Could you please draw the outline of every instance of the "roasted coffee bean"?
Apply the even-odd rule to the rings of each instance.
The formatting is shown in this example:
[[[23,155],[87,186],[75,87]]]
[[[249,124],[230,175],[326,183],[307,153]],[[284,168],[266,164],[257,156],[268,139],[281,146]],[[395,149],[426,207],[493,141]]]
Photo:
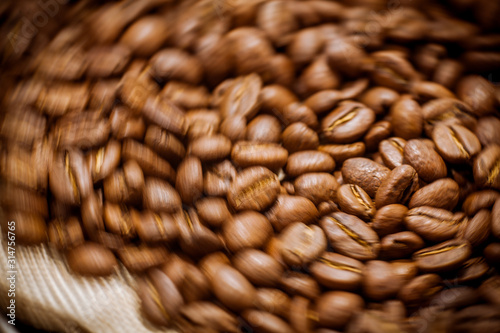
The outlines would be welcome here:
[[[314,150],[318,148],[319,142],[318,134],[310,128],[305,124],[301,122],[296,122],[286,127],[282,134],[283,147],[288,150],[290,154],[298,151],[309,150]]]
[[[131,204],[135,203],[141,200],[141,196],[145,188],[144,176],[141,169],[134,159],[125,163],[122,171],[121,169],[117,170],[103,181],[104,197],[111,202]]]
[[[274,114],[282,121],[283,125],[287,126],[293,123],[297,122],[301,122],[313,129],[318,129],[318,120],[316,115],[312,109],[307,105],[299,102],[295,102],[287,105],[282,109],[273,109]]]
[[[494,190],[483,190],[481,191],[473,192],[465,199],[462,205],[462,208],[466,214],[470,216],[476,214],[480,210],[484,208],[489,209],[493,206],[498,198],[500,198],[500,193]]]
[[[293,295],[299,295],[305,297],[309,299],[315,299],[320,296],[320,287],[316,281],[311,277],[304,273],[290,271],[286,271],[281,279],[281,286],[288,294]]]
[[[457,271],[457,283],[466,283],[472,281],[477,280],[484,276],[490,268],[483,257],[475,257],[477,258],[472,258],[466,261],[461,268]]]
[[[174,135],[163,129],[155,125],[151,125],[147,128],[144,139],[145,144],[152,148],[153,150],[168,161],[179,161],[183,159],[186,153],[185,147],[183,145]]]
[[[500,119],[493,116],[489,116],[485,117],[478,118],[477,126],[475,128],[474,133],[477,137],[482,145],[485,147],[494,144],[500,145],[500,132],[495,130],[500,126]]]
[[[0,127],[0,135],[3,139],[29,146],[31,146],[35,141],[42,140],[46,130],[47,121],[45,117],[35,112],[28,108],[27,108],[21,112],[6,112]]]
[[[203,174],[201,161],[196,157],[192,156],[188,156],[182,161],[177,170],[176,181],[175,187],[184,203],[192,203],[198,199],[203,193]]]
[[[491,243],[487,245],[484,249],[483,254],[489,264],[498,267],[500,264],[500,243],[496,242],[498,243]]]
[[[55,246],[59,250],[72,248],[84,243],[84,236],[80,222],[77,217],[71,217],[66,220],[58,219],[52,220],[48,225],[48,234],[49,242]]]
[[[122,73],[130,60],[131,52],[129,48],[123,45],[106,46],[96,46],[89,50],[87,54],[88,61],[88,65],[86,69],[86,74],[91,77],[99,77],[99,78],[118,75]]]
[[[360,261],[335,253],[329,252],[325,252],[310,265],[310,271],[313,277],[322,285],[328,288],[344,290],[356,290],[360,285],[363,278],[364,266]]]
[[[472,111],[468,105],[456,99],[450,98],[437,98],[439,99],[432,100],[426,103],[422,107],[422,111],[424,118],[424,128],[427,135],[431,136],[434,125],[441,122],[448,124],[460,124],[470,129],[474,128],[477,122],[472,113]]]
[[[352,143],[361,137],[369,128],[373,123],[375,119],[375,115],[373,111],[360,103],[352,102],[344,102],[337,108],[324,118],[321,123],[322,135],[327,141],[335,143]]]
[[[128,138],[139,140],[143,138],[146,127],[143,118],[139,117],[134,117],[133,113],[129,109],[124,106],[116,106],[111,113],[110,118],[111,133],[115,138],[119,140],[123,139]]]
[[[200,218],[203,222],[213,227],[220,227],[232,218],[227,205],[227,201],[225,199],[214,197],[206,197],[196,201],[195,205]]]
[[[374,81],[376,84],[403,92],[407,91],[411,82],[417,79],[418,74],[413,67],[400,53],[393,51],[380,51],[372,54],[371,56],[374,61],[374,68],[371,74]]]
[[[291,302],[290,297],[284,292],[278,289],[268,288],[259,288],[256,293],[255,304],[256,308],[279,316],[283,318],[288,318],[290,312],[290,308]]]
[[[314,172],[332,172],[335,168],[335,162],[331,156],[323,152],[310,150],[293,153],[289,156],[286,167],[286,173],[292,177],[296,177],[301,175],[305,173]]]
[[[400,290],[413,276],[410,275],[398,274],[397,270],[394,269],[392,264],[389,262],[377,260],[370,260],[365,264],[362,288],[365,295],[370,299],[380,301],[394,297]]]
[[[207,161],[211,161],[220,160],[226,157],[230,154],[231,150],[231,144],[230,140],[226,137],[222,135],[210,135],[200,137],[191,142],[187,150],[188,154],[191,154],[198,157],[203,162]]]
[[[249,74],[251,75],[238,77],[225,92],[220,104],[221,115],[223,119],[233,115],[240,115],[248,118],[252,118],[258,110],[259,104],[259,96],[262,86],[262,81],[259,75],[253,74]]]
[[[8,183],[2,183],[3,190],[0,193],[0,204],[3,207],[9,207],[9,209],[17,211],[27,211],[39,214],[45,218],[49,216],[49,208],[46,196],[34,191],[27,189]],[[51,208],[51,215],[56,216],[53,208]]]
[[[172,183],[175,183],[176,173],[170,164],[170,163],[160,157],[151,149],[149,147],[131,139],[128,139],[123,142],[122,149],[122,156],[125,161],[134,160],[136,161],[146,176],[163,178]]]
[[[186,83],[175,81],[169,81],[160,92],[160,96],[170,101],[179,107],[185,109],[191,109],[204,108],[209,105],[209,94],[207,90],[204,86],[194,86]],[[192,131],[193,124],[188,117],[186,120],[191,128],[188,131]],[[185,115],[189,117],[189,113]]]
[[[58,83],[43,87],[41,90],[35,103],[36,107],[51,117],[58,117],[71,112],[75,115],[82,113],[89,100],[89,85],[86,83]],[[83,114],[80,117],[72,119],[79,119],[84,120],[86,119]],[[89,127],[90,130],[93,127]],[[82,132],[81,134],[86,134]]]
[[[187,125],[184,113],[173,103],[165,99],[160,98],[160,96],[155,97],[149,96],[144,102],[141,109],[140,109],[145,119],[179,136],[184,136],[187,131]]]
[[[353,316],[364,308],[364,301],[359,295],[343,291],[331,291],[325,293],[316,301],[315,312],[317,313],[319,326],[337,329],[343,328],[350,320]]]
[[[486,79],[478,75],[472,75],[461,78],[457,85],[457,94],[458,98],[471,107],[474,114],[479,117],[491,113],[495,108],[496,103],[495,99],[494,86]]]
[[[398,137],[394,137],[386,140],[381,141],[379,145],[379,150],[382,159],[385,165],[391,169],[393,169],[403,164],[403,156],[404,148],[406,144],[406,140]]]
[[[453,238],[460,228],[462,223],[466,223],[465,218],[462,214],[453,214],[452,212],[442,209],[426,206],[421,206],[409,210],[404,220],[406,227],[410,230],[415,232],[426,239],[436,242],[442,241]]]
[[[473,169],[474,179],[479,186],[490,187],[497,189],[500,189],[500,145],[490,145],[481,151],[476,158],[473,165]]]
[[[407,142],[404,148],[404,162],[411,165],[418,173],[419,178],[427,182],[431,182],[446,176],[447,172],[447,167],[443,160],[437,152],[423,141],[416,139],[414,139]]]
[[[172,186],[168,183],[158,178],[146,178],[144,187],[143,200],[143,206],[157,212],[173,213],[181,209],[181,199],[179,195]]]
[[[81,205],[81,214],[83,227],[86,232],[90,234],[97,230],[104,230],[103,215],[103,203],[102,192],[92,192],[88,197],[84,199]]]
[[[244,249],[246,250],[239,251],[233,258],[234,267],[244,275],[249,281],[255,285],[265,287],[273,287],[278,285],[284,270],[280,263],[279,263],[273,258],[264,252],[256,249]]]
[[[404,95],[392,105],[390,113],[392,126],[395,136],[408,140],[420,137],[422,133],[423,123],[423,115],[419,104],[408,95]]]
[[[247,310],[242,313],[242,317],[246,320],[253,329],[253,331],[257,333],[280,332],[293,332],[293,329],[289,325],[289,324],[282,319],[268,312],[261,311],[255,310]]]
[[[391,135],[392,131],[392,126],[390,122],[386,120],[382,120],[373,124],[366,134],[363,139],[367,151],[373,151],[377,149],[381,141],[385,140]]]
[[[500,199],[497,199],[494,205],[493,206],[491,213],[491,231],[492,235],[496,237],[498,239],[500,239]]]
[[[387,258],[394,259],[403,258],[414,253],[424,247],[424,241],[416,233],[409,231],[403,231],[396,233],[390,234],[386,236],[381,239],[381,255]]]
[[[295,194],[307,198],[317,205],[322,202],[332,200],[336,197],[336,193],[338,189],[339,185],[335,177],[328,173],[306,173],[296,178],[294,182]]]
[[[338,253],[360,260],[368,260],[377,258],[380,249],[380,243],[379,238],[375,232],[360,219],[352,215],[339,212],[322,218],[320,224],[332,246]]]
[[[457,234],[457,238],[462,239],[469,241],[471,245],[475,247],[481,245],[489,236],[490,232],[491,218],[491,214],[489,210],[485,209],[481,209],[471,218],[460,226],[460,229]]]
[[[479,289],[481,296],[491,303],[496,305],[498,306],[499,305],[499,301],[498,297],[500,292],[500,281],[498,277],[499,276],[493,276],[488,279],[482,283]]]
[[[202,78],[203,74],[203,70],[202,66],[197,58],[179,49],[167,48],[159,51],[150,59],[151,71],[154,77],[167,81],[168,80],[177,80],[193,84],[198,84]]]
[[[337,202],[341,209],[345,212],[356,216],[366,221],[372,219],[375,214],[375,208],[374,204],[372,200],[362,188],[356,185],[348,184],[344,184],[338,188],[337,193]]]
[[[182,326],[194,332],[201,332],[204,330],[209,330],[236,333],[238,332],[238,322],[235,316],[218,306],[210,302],[202,301],[197,302],[192,302],[181,307],[180,312],[182,316],[181,322]]]
[[[221,121],[221,117],[217,112],[209,110],[203,109],[198,109],[187,112],[185,117],[188,129],[187,136],[188,141],[191,142],[196,139],[203,136],[212,135],[218,132]]]
[[[301,196],[295,196],[279,194],[274,204],[266,213],[266,215],[273,227],[278,232],[293,222],[302,222],[306,224],[311,223],[318,217],[319,213],[314,204],[308,199]]]
[[[382,182],[376,193],[375,202],[376,207],[379,208],[389,204],[393,204],[400,203],[405,204],[413,193],[418,187],[418,176],[416,170],[412,167],[408,165],[402,165],[393,169]]]
[[[397,92],[389,88],[379,86],[368,89],[360,98],[361,102],[366,105],[374,111],[376,115],[383,114],[387,110],[398,100],[399,96]]]
[[[237,165],[243,168],[254,166],[263,166],[272,170],[277,170],[287,164],[288,154],[287,150],[282,147],[278,144],[272,143],[257,143],[246,141],[239,141],[234,144],[231,153],[231,158]]]
[[[227,199],[229,203],[234,209],[239,210],[253,209],[259,211],[263,210],[273,203],[276,199],[280,190],[280,185],[277,175],[266,168],[257,166],[245,169],[237,175],[235,179],[231,183],[227,195]]]
[[[442,280],[440,276],[436,274],[424,274],[416,277],[402,288],[399,292],[398,297],[406,304],[410,306],[414,306],[423,305],[427,302],[442,289]]]
[[[254,211],[245,211],[235,215],[223,225],[222,234],[229,250],[236,252],[241,249],[249,247],[254,248],[261,248],[268,241],[272,234],[272,227],[268,219],[263,215]]]
[[[1,225],[3,233],[9,241],[13,241],[13,232],[15,231],[15,240],[18,244],[31,245],[38,245],[47,241],[47,228],[44,217],[37,213],[21,211],[8,211],[6,212],[2,212],[2,217],[4,221]],[[16,223],[8,222],[8,221],[13,221]]]
[[[360,186],[370,197],[374,197],[381,183],[390,173],[390,169],[369,159],[359,157],[361,158],[352,158],[345,161],[342,167],[342,176],[345,183],[350,184],[354,184]]]
[[[437,245],[423,249],[414,253],[413,258],[416,262],[420,270],[427,272],[439,272],[452,270],[457,268],[467,260],[471,253],[471,247],[469,241],[463,240],[453,239]]]
[[[137,234],[141,240],[147,243],[172,242],[178,238],[179,231],[173,218],[169,214],[163,213],[157,214],[150,211],[144,211],[140,213],[136,211],[131,211],[129,219],[132,224],[130,227],[136,230]]]
[[[107,230],[111,232],[122,236],[123,238],[128,239],[133,238],[135,235],[136,227],[133,219],[135,214],[136,216],[140,214],[134,210],[130,210],[128,206],[116,204],[108,202],[105,202],[102,212],[103,212],[104,222]]]
[[[216,271],[211,281],[214,294],[219,300],[223,304],[232,310],[239,311],[252,307],[256,296],[256,290],[248,280],[239,272],[234,268],[227,265],[221,265]]]
[[[164,247],[160,246],[148,247],[150,246],[142,245],[137,246],[135,245],[127,245],[117,251],[117,255],[120,260],[129,271],[136,273],[143,272],[153,267],[156,267],[162,264],[167,260],[168,256],[168,251]]]
[[[87,242],[68,251],[67,256],[67,263],[71,270],[79,274],[95,276],[104,276],[112,274],[117,269],[118,265],[116,258],[110,250],[96,243]]]
[[[87,156],[86,160],[88,169],[90,170],[94,183],[99,181],[105,178],[109,175],[116,169],[120,162],[121,146],[119,142],[114,140],[110,140],[106,145],[107,146],[102,147],[95,151],[90,152]]]
[[[451,163],[463,163],[472,159],[475,155],[479,153],[481,149],[481,145],[474,133],[465,127],[460,125],[451,125],[439,124],[434,127],[432,134],[432,137],[436,145],[436,148],[442,157],[447,161]]]
[[[409,209],[422,206],[429,206],[447,210],[451,210],[455,208],[459,200],[459,185],[453,180],[449,178],[442,178],[444,179],[439,179],[417,190],[412,196],[408,204]]]
[[[373,229],[379,236],[383,236],[395,233],[403,230],[403,221],[408,211],[407,207],[400,204],[393,204],[384,206],[377,211],[370,225]]]
[[[281,124],[277,118],[269,115],[259,115],[249,122],[246,129],[246,140],[253,142],[260,142],[279,143],[281,138]]]
[[[341,165],[345,160],[356,157],[360,157],[364,155],[365,151],[365,144],[362,142],[358,142],[354,143],[341,145],[334,144],[320,145],[317,150],[327,153],[335,160],[337,165]]]
[[[281,245],[278,249],[283,260],[286,264],[293,267],[297,266],[298,267],[306,265],[318,257],[321,253],[325,251],[327,246],[327,241],[324,233],[321,228],[315,225],[308,226],[300,222],[297,222],[290,224],[280,233],[279,238]]]

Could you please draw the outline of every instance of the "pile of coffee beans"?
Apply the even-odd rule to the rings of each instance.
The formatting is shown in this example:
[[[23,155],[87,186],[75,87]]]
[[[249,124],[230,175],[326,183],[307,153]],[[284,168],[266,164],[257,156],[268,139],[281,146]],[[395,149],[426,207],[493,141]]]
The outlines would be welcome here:
[[[36,2],[7,3],[0,8],[0,16],[6,19],[3,35],[12,37],[4,47],[2,90],[0,199],[5,215],[0,221],[16,221],[16,241],[29,245],[47,242],[64,253],[74,274],[105,276],[115,273],[121,263],[134,276],[145,319],[156,325],[174,327],[183,332],[489,332],[500,332],[500,88],[491,82],[500,68],[499,2],[493,1],[406,1],[362,0],[337,2],[325,1],[204,0],[196,1],[153,0],[83,1],[52,6],[54,15],[32,35],[21,34],[40,10]]]

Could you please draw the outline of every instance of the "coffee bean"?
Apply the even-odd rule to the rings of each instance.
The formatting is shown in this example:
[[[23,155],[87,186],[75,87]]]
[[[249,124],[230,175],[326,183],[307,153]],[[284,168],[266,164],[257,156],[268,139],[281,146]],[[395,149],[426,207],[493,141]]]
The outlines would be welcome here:
[[[433,296],[437,294],[443,287],[441,286],[442,280],[439,275],[435,274],[424,274],[416,277],[401,289],[398,296],[404,303],[410,306],[416,306],[424,304]]]
[[[232,115],[240,115],[248,118],[252,118],[258,110],[258,99],[262,84],[261,77],[255,74],[250,74],[250,75],[238,78],[232,84],[226,91],[222,99],[220,108],[222,117],[226,118]]]
[[[278,289],[268,288],[259,288],[257,290],[255,304],[258,309],[266,311],[279,316],[286,319],[289,315],[291,301],[289,296],[284,292]]]
[[[406,144],[406,140],[398,137],[394,137],[382,141],[379,145],[379,150],[382,159],[385,165],[391,169],[393,169],[403,164],[403,154],[404,148]]]
[[[117,256],[128,270],[135,273],[144,272],[153,267],[159,266],[167,260],[168,256],[168,252],[163,246],[127,245],[117,250]]]
[[[141,240],[147,243],[172,242],[179,236],[179,230],[173,218],[169,214],[163,213],[157,214],[151,211],[143,211],[141,214],[136,211],[131,211],[129,218],[133,224],[121,225],[125,232],[127,231],[127,227],[133,231],[137,229],[137,234]],[[121,218],[124,220],[128,217],[126,216]]]
[[[258,142],[279,143],[281,136],[281,124],[277,118],[269,115],[259,115],[249,122],[246,129],[246,140],[253,142]]]
[[[195,205],[200,218],[203,222],[213,227],[220,227],[227,221],[231,218],[231,214],[228,209],[226,200],[221,198],[213,197],[206,197],[196,201]]]
[[[479,186],[490,187],[497,189],[500,189],[500,145],[491,145],[482,150],[480,154],[478,155],[474,161],[473,168],[474,179]]]
[[[356,157],[360,157],[364,155],[365,151],[365,144],[362,142],[355,142],[357,143],[346,144],[340,145],[335,144],[319,145],[318,150],[329,154],[335,160],[338,165],[342,165],[345,160]]]
[[[181,322],[183,326],[193,331],[206,329],[215,331],[234,332],[238,332],[238,322],[235,316],[218,306],[210,302],[202,301],[197,302],[192,302],[181,307],[180,312],[183,320],[188,322]]]
[[[281,245],[278,249],[280,251],[281,257],[286,264],[293,267],[306,265],[318,257],[321,253],[325,251],[327,246],[327,241],[322,229],[316,225],[308,226],[300,222],[296,222],[289,225],[280,233],[279,238]]]
[[[421,270],[427,272],[437,272],[448,271],[457,268],[468,259],[471,253],[471,247],[468,241],[453,239],[421,250],[414,253],[413,258]]]
[[[263,210],[273,203],[276,199],[280,190],[280,186],[277,175],[266,168],[257,166],[245,169],[237,175],[235,179],[231,183],[228,190],[227,197],[228,202],[234,209],[239,210],[253,209],[259,211]]]
[[[319,142],[318,134],[310,128],[305,124],[301,122],[292,123],[292,124],[285,128],[282,135],[283,147],[288,150],[289,153],[293,153],[298,151],[307,150],[314,150],[318,148]]]
[[[493,206],[491,213],[491,233],[498,239],[500,239],[500,199],[497,199],[494,205]]]
[[[193,156],[189,156],[184,159],[179,166],[177,170],[176,181],[175,187],[184,203],[191,203],[195,201],[202,195],[203,191],[203,177],[202,166],[201,162],[198,158]]]
[[[214,294],[219,300],[223,304],[232,310],[239,311],[252,307],[256,296],[256,290],[248,280],[240,273],[236,269],[226,265],[221,265],[214,275],[211,282]]]
[[[408,211],[407,207],[400,204],[393,204],[384,206],[377,211],[372,221],[371,226],[375,232],[376,231],[379,236],[383,236],[401,231],[403,228],[403,221]]]
[[[155,125],[150,125],[147,129],[144,138],[144,142],[152,149],[161,156],[167,160],[170,161],[180,160],[184,158],[186,151],[183,144],[172,134],[165,130]]]
[[[489,210],[485,209],[481,209],[480,211],[476,213],[473,217],[466,222],[461,225],[459,230],[457,234],[457,238],[466,240],[470,242],[472,246],[478,246],[482,244],[488,237],[490,233],[491,218],[491,214]]]
[[[299,196],[295,196],[279,194],[273,206],[266,212],[266,216],[269,220],[276,231],[280,231],[293,222],[302,222],[306,224],[313,222],[319,214],[319,212],[311,201],[306,198]]]
[[[373,124],[364,137],[363,140],[366,146],[366,151],[373,151],[377,149],[381,141],[385,140],[391,135],[392,131],[392,126],[390,122],[386,120],[382,120]]]
[[[397,92],[389,88],[378,86],[369,89],[360,97],[360,101],[366,105],[374,111],[377,115],[382,114],[394,104],[399,97]]]
[[[405,204],[409,199],[413,193],[418,187],[418,176],[416,170],[412,167],[408,165],[402,165],[393,169],[382,182],[376,193],[375,200],[375,204],[378,209],[386,205],[400,203]]]
[[[417,190],[412,196],[408,204],[409,209],[422,206],[430,206],[447,210],[451,210],[455,208],[459,200],[459,185],[453,180],[449,178],[442,178],[444,179],[439,179]]]
[[[404,148],[404,162],[411,165],[418,173],[419,178],[427,182],[431,182],[446,176],[447,172],[447,167],[443,160],[438,153],[422,141],[414,139],[407,142]]]
[[[437,98],[439,99],[432,100],[424,104],[422,108],[422,112],[424,117],[424,127],[426,134],[430,137],[435,124],[442,122],[449,124],[460,124],[470,129],[474,128],[477,121],[472,114],[472,111],[468,105],[454,98]]]
[[[445,210],[428,206],[423,206],[415,208],[409,210],[404,220],[407,228],[415,232],[426,239],[436,242],[442,241],[453,238],[460,228],[462,223],[466,223],[464,217],[459,214],[453,214],[452,212]]]
[[[231,149],[231,143],[229,139],[223,135],[210,135],[200,137],[191,142],[187,150],[188,154],[191,154],[199,158],[203,162],[207,161],[211,161],[220,160],[230,155]]]
[[[156,178],[146,178],[143,199],[143,206],[150,209],[154,211],[160,211],[168,213],[173,213],[181,209],[181,205],[182,205],[180,196],[170,184],[160,179]]]
[[[484,208],[488,209],[492,207],[495,203],[498,198],[500,198],[500,193],[494,190],[483,190],[481,191],[473,192],[463,201],[462,207],[465,213],[470,216],[476,214],[480,210]]]
[[[366,260],[375,259],[378,255],[380,248],[380,244],[379,239],[376,233],[360,219],[352,215],[339,212],[322,218],[320,224],[332,246],[336,251],[347,256],[360,260]]]
[[[334,199],[339,185],[335,177],[327,173],[306,173],[296,178],[294,182],[295,194],[307,198],[317,205],[322,202]]]
[[[362,188],[356,185],[348,184],[350,185],[345,184],[340,186],[337,192],[337,200],[338,204],[343,211],[349,214],[354,215],[366,221],[372,219],[375,213],[375,208],[374,204],[372,200]]]
[[[272,143],[259,143],[244,141],[239,141],[234,144],[231,153],[231,158],[237,165],[243,168],[254,166],[263,166],[272,170],[277,170],[285,165],[288,158],[288,151],[278,144]]]
[[[368,298],[379,301],[394,297],[411,278],[401,274],[397,274],[393,268],[391,263],[378,260],[371,260],[366,263],[365,267],[362,287],[364,293]]]
[[[381,256],[393,259],[403,258],[414,253],[416,251],[424,247],[424,241],[416,233],[409,231],[401,231],[403,232],[394,233],[386,236],[381,239]]]
[[[345,326],[353,316],[364,308],[364,301],[359,295],[343,291],[331,291],[323,294],[316,302],[315,310],[318,316],[318,324],[323,327],[339,329]]]
[[[457,271],[457,282],[462,283],[466,283],[472,281],[477,280],[484,276],[490,268],[483,257],[475,257],[477,258],[472,258],[466,261],[461,268]]]
[[[281,282],[282,287],[288,294],[293,295],[299,295],[305,297],[309,299],[315,299],[320,296],[320,287],[316,281],[311,277],[304,273],[297,272],[291,271],[286,271],[282,277]]]
[[[322,285],[328,288],[346,290],[355,290],[360,286],[364,272],[364,266],[360,261],[335,253],[329,252],[325,252],[310,265],[310,271],[314,278]]]
[[[273,287],[277,285],[280,280],[284,270],[282,266],[273,258],[264,252],[256,249],[245,249],[240,251],[234,256],[233,261],[234,267],[244,275],[249,281],[258,286],[267,287]]]
[[[422,133],[423,123],[423,115],[419,104],[409,95],[403,95],[392,105],[390,113],[391,117],[391,123],[394,130],[394,135],[403,139],[408,140],[420,137]]]
[[[481,145],[474,133],[463,126],[459,125],[451,125],[439,124],[434,127],[432,134],[433,139],[436,144],[436,148],[442,157],[449,162],[454,163],[463,163],[472,159],[475,155],[479,153],[481,149]]]
[[[115,257],[112,252],[101,245],[94,243],[87,242],[72,249],[67,253],[67,261],[71,270],[79,274],[95,276],[104,276],[112,274],[116,269],[118,265]]]
[[[254,328],[254,332],[260,333],[271,332],[293,332],[293,329],[282,319],[270,313],[262,311],[254,310],[247,310],[242,313],[243,318],[249,323],[252,328]]]
[[[342,175],[345,183],[350,184],[354,184],[360,186],[369,196],[373,198],[383,180],[388,176],[390,169],[366,158],[352,158],[345,161],[342,167]]]
[[[272,227],[267,218],[263,215],[254,211],[245,211],[233,216],[232,220],[227,221],[223,226],[222,233],[226,242],[226,245],[231,251],[236,252],[239,250],[247,247],[258,248],[262,247],[272,235]]]

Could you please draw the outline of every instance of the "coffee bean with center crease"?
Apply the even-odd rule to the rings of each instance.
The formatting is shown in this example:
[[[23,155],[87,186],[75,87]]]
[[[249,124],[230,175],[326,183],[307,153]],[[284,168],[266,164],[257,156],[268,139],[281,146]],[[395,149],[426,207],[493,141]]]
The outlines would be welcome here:
[[[422,305],[439,292],[442,288],[442,280],[440,276],[436,274],[424,274],[416,277],[406,285],[400,290],[398,295],[401,300],[406,304],[410,306]]]
[[[181,163],[177,169],[177,172],[175,186],[181,198],[184,203],[191,203],[200,197],[203,193],[203,174],[201,161],[197,157],[191,156],[187,156]]]
[[[270,206],[276,199],[280,190],[280,184],[277,175],[268,169],[260,166],[256,166],[247,168],[240,172],[231,183],[227,195],[227,200],[232,207],[237,210],[244,210],[249,209],[261,211]]]
[[[335,162],[331,156],[321,151],[309,150],[294,153],[289,156],[286,167],[286,172],[289,176],[294,177],[300,176],[305,173],[314,172],[332,172],[335,168]]]
[[[438,272],[449,271],[457,268],[469,258],[471,253],[471,247],[469,242],[465,240],[452,239],[448,241],[423,249],[414,253],[413,258],[416,262],[420,270],[424,272]]]
[[[354,215],[366,221],[368,221],[372,219],[375,213],[375,207],[373,201],[363,189],[357,185],[345,184],[340,186],[337,192],[337,202],[343,212]]]
[[[341,169],[344,182],[348,184],[354,184],[360,186],[370,197],[374,198],[377,191],[381,183],[390,173],[390,169],[369,159],[360,157],[358,158],[352,158],[345,161]]]
[[[273,258],[264,252],[256,249],[244,249],[246,250],[239,251],[233,258],[234,267],[239,271],[251,282],[255,285],[265,287],[275,287],[279,282],[284,270],[280,263],[279,263]]]
[[[414,139],[407,142],[404,148],[404,163],[409,164],[417,171],[419,178],[427,182],[431,182],[446,176],[447,172],[447,168],[445,163],[439,154],[435,150],[428,146],[425,142],[418,139]]]
[[[419,189],[412,195],[408,205],[409,209],[422,206],[430,206],[443,209],[451,210],[455,208],[459,200],[459,185],[452,178],[442,178],[444,179],[439,179]]]
[[[378,208],[389,204],[402,203],[406,203],[415,190],[418,188],[418,176],[414,168],[408,165],[402,165],[393,169],[389,174],[385,180],[383,180],[375,196],[375,203]]]
[[[494,188],[500,190],[500,145],[490,145],[481,151],[478,155],[474,161],[473,168],[474,179],[479,186],[489,187]]]
[[[239,332],[238,327],[238,322],[235,316],[217,305],[206,301],[198,301],[186,304],[180,308],[181,320],[181,325],[194,332],[201,332],[204,330],[220,331],[234,333]]]
[[[404,220],[406,227],[410,230],[415,232],[424,238],[431,241],[438,242],[453,238],[460,228],[461,223],[465,223],[465,217],[462,213],[453,214],[452,212],[442,209],[426,206],[421,206],[409,210]]]
[[[487,189],[471,193],[464,201],[462,205],[462,208],[466,214],[470,216],[473,215],[483,208],[489,209],[493,206],[498,198],[500,198],[500,192],[493,190]]]
[[[290,310],[290,306],[291,302],[290,297],[284,292],[278,289],[270,288],[259,288],[256,295],[255,304],[256,308],[262,310],[267,311],[271,313],[279,316],[283,318],[288,318]]]
[[[294,196],[283,194],[279,194],[274,204],[266,213],[266,216],[271,223],[274,229],[278,232],[293,222],[302,222],[306,224],[312,223],[317,217],[320,214],[314,204],[308,199],[301,196]]]
[[[279,249],[281,257],[286,264],[292,267],[300,267],[306,265],[318,257],[321,253],[325,251],[327,246],[327,241],[324,233],[322,229],[316,225],[309,226],[298,221],[287,226],[279,235],[280,244]]]
[[[465,127],[460,125],[454,124],[449,125],[443,124],[438,124],[433,128],[432,137],[436,145],[436,148],[442,157],[447,161],[451,163],[464,163],[470,160],[481,151],[481,145],[478,139],[474,133]]]
[[[317,205],[322,202],[332,200],[336,197],[336,193],[339,185],[335,177],[328,173],[305,173],[295,179],[294,184],[295,194],[307,198]]]
[[[200,219],[206,224],[213,227],[220,227],[229,220],[231,219],[231,214],[229,211],[226,200],[222,198],[214,197],[206,197],[196,201],[195,206],[199,215]]]
[[[239,141],[234,144],[231,153],[231,158],[237,165],[243,168],[254,166],[262,166],[273,170],[277,170],[286,164],[288,157],[288,153],[286,149],[275,143],[260,143],[245,141]]]
[[[313,277],[322,285],[328,288],[346,290],[356,290],[360,285],[363,277],[364,265],[358,260],[335,253],[331,252],[324,252],[321,256],[314,261],[310,266],[310,270]]]
[[[408,211],[407,207],[400,204],[392,204],[384,206],[377,211],[370,225],[373,229],[378,235],[383,236],[401,231],[402,231],[403,227],[403,221]]]
[[[337,252],[359,260],[367,260],[374,259],[378,256],[380,249],[380,243],[379,238],[373,230],[361,220],[355,216],[340,212],[338,212],[322,218],[320,224],[332,246]]]
[[[489,210],[485,209],[482,209],[478,212],[471,218],[460,226],[460,229],[457,234],[457,238],[466,240],[470,242],[473,247],[479,246],[489,237],[491,226],[491,214]]]
[[[189,145],[187,151],[188,154],[191,154],[199,158],[202,162],[211,161],[221,160],[230,155],[231,149],[231,142],[226,136],[219,134],[214,135],[208,135],[199,137],[192,141]]]
[[[227,248],[231,251],[236,252],[241,249],[249,247],[252,248],[260,248],[266,243],[271,236],[273,231],[270,223],[264,215],[254,211],[244,211],[233,216],[231,220],[227,221],[223,226],[222,230],[222,234],[226,242]]]
[[[404,148],[406,144],[406,140],[398,137],[394,137],[381,141],[379,145],[379,150],[382,159],[385,165],[391,169],[392,169],[403,164],[403,154]]]
[[[287,149],[289,153],[293,153],[298,151],[307,150],[313,150],[318,148],[319,142],[318,134],[313,130],[305,124],[301,122],[296,122],[285,128],[282,135],[283,147]]]
[[[335,160],[338,165],[342,165],[344,161],[350,158],[359,157],[363,156],[366,148],[364,142],[357,142],[349,144],[335,144],[319,145],[318,150],[329,154]]]
[[[386,236],[381,239],[381,256],[387,258],[394,259],[403,258],[414,253],[424,247],[424,240],[420,236],[413,232],[409,231],[404,231],[396,233],[390,234]]]

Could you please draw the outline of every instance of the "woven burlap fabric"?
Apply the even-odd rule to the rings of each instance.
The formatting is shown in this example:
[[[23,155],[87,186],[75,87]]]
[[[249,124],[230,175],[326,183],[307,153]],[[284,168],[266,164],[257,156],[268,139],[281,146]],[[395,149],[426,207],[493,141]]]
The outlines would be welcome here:
[[[78,276],[69,271],[61,254],[46,245],[28,247],[17,245],[15,257],[17,268],[16,289],[15,293],[16,307],[16,320],[21,320],[37,328],[50,331],[74,333],[79,332],[121,332],[175,332],[167,329],[162,330],[149,324],[140,314],[140,302],[134,290],[134,278],[122,267],[115,275],[105,278],[93,278]],[[0,262],[2,266],[0,270],[0,305],[5,313],[9,301],[8,292],[6,240],[0,236]]]

